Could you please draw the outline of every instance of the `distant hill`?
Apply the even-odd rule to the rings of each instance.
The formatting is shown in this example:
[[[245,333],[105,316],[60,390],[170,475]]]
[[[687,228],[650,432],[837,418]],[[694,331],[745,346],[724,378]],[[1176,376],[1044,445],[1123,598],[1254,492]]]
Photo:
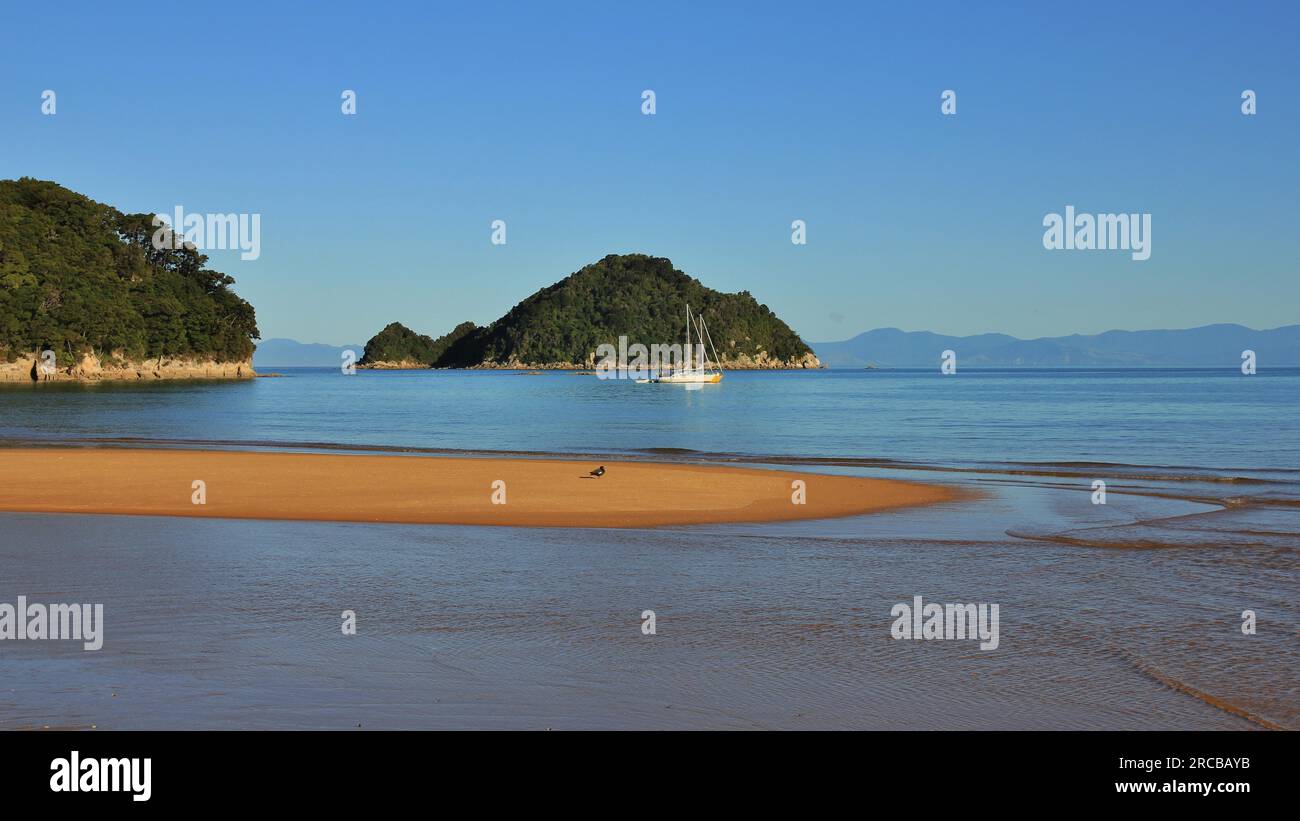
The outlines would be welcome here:
[[[152,214],[126,214],[52,182],[26,178],[0,181],[0,362],[14,362],[48,349],[55,353],[60,373],[140,371],[161,375],[167,364],[182,361],[248,364],[258,332],[253,307],[231,290],[233,278],[207,267],[208,257],[189,246],[155,248]]]
[[[610,255],[529,296],[496,321],[482,328],[466,322],[436,341],[393,322],[366,344],[365,364],[372,367],[396,367],[390,362],[407,361],[401,366],[547,368],[591,367],[599,344],[617,344],[621,335],[631,344],[671,344],[682,340],[685,333],[685,307],[689,303],[693,312],[702,312],[724,368],[787,368],[820,367],[814,354],[795,332],[748,292],[724,293],[707,288],[697,280],[674,268],[668,259],[634,254]]]
[[[1237,324],[1218,324],[1182,330],[1110,331],[1093,335],[1075,335],[1024,340],[1003,334],[986,334],[964,337],[948,336],[927,332],[907,332],[894,328],[872,330],[841,342],[816,343],[813,347],[827,367],[937,367],[943,350],[951,349],[957,353],[958,366],[1050,367],[1067,366],[1116,367],[1165,367],[1239,366],[1243,349],[1255,350],[1259,367],[1300,367],[1300,325],[1291,325],[1269,330],[1254,330]]]
[[[361,345],[334,346],[316,343],[302,343],[288,338],[276,338],[260,341],[253,355],[254,368],[295,367],[339,367],[343,362],[344,351],[351,350],[359,357],[364,349]]]

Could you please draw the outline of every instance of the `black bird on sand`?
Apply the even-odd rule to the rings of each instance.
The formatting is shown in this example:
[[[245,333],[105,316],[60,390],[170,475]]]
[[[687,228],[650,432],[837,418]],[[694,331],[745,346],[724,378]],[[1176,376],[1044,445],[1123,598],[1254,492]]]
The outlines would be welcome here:
[[[602,465],[597,468],[589,473],[590,476],[598,478],[604,475],[607,469]]]

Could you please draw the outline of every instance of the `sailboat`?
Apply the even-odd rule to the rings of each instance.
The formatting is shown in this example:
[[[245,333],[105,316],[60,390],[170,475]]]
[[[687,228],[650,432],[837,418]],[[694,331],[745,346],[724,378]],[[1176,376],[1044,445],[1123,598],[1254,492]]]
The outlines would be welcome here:
[[[685,346],[683,350],[685,366],[677,370],[659,374],[647,380],[636,380],[640,382],[648,382],[658,384],[712,384],[720,382],[723,375],[720,368],[720,361],[707,330],[702,313],[696,318],[692,317],[689,304],[686,305],[686,329]],[[710,367],[707,357],[705,346],[706,339],[718,367]],[[698,341],[698,348],[691,345],[691,335],[693,325]],[[698,349],[698,363],[695,355]]]

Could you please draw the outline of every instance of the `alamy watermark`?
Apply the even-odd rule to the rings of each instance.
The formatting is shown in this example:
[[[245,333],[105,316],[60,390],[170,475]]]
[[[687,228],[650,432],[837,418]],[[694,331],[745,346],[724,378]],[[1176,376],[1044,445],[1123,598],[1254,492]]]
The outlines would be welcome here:
[[[620,335],[617,347],[611,343],[603,343],[597,346],[595,354],[597,361],[596,374],[599,379],[629,379],[648,378],[653,375],[679,371],[705,361],[705,347],[702,343],[688,346],[683,343],[662,344],[657,342],[648,346],[641,343],[629,343],[627,335]]]
[[[1100,213],[1095,215],[1086,213],[1076,214],[1074,206],[1067,204],[1064,215],[1049,212],[1041,222],[1046,229],[1042,239],[1043,247],[1049,250],[1129,250],[1134,261],[1145,261],[1151,256],[1151,213],[1120,214]]]
[[[158,250],[179,250],[185,247],[204,251],[215,250],[241,250],[240,258],[246,262],[260,258],[260,213],[232,213],[186,213],[182,205],[176,205],[172,215],[159,213],[154,216],[152,224],[156,229],[152,236],[153,247]]]
[[[79,751],[73,750],[67,758],[57,757],[51,761],[50,791],[55,792],[121,792],[131,794],[133,802],[148,802],[151,797],[151,758],[81,758]]]
[[[924,603],[922,596],[916,595],[911,605],[904,603],[895,604],[890,613],[895,620],[891,628],[891,634],[894,639],[952,640],[957,639],[980,639],[980,650],[996,650],[999,643],[999,604]]]
[[[1241,364],[1240,368],[1243,375],[1254,375],[1257,371],[1257,356],[1255,351],[1251,349],[1242,350],[1241,357]]]
[[[104,604],[28,604],[26,596],[18,596],[16,605],[5,602],[0,603],[0,640],[61,640],[82,641],[84,651],[98,651],[103,647]]]

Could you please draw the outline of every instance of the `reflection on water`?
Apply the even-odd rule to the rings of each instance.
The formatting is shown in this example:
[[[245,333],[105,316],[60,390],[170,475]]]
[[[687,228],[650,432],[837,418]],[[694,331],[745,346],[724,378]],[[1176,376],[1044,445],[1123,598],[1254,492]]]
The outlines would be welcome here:
[[[336,447],[621,454],[626,458],[722,460],[962,484],[985,492],[983,499],[841,520],[615,531],[549,530],[0,514],[0,598],[104,603],[107,641],[98,654],[51,642],[0,642],[0,726],[387,728],[391,727],[1082,728],[1300,728],[1299,576],[1300,432],[1288,419],[1300,392],[1300,373],[1245,381],[1215,373],[963,374],[953,391],[921,374],[735,374],[715,393],[642,393],[562,374],[523,379],[504,374],[367,374],[352,382],[316,372],[245,384],[0,390],[3,442],[123,438],[318,443]],[[889,609],[917,595],[933,602],[992,602],[1000,604],[1000,647],[989,653],[966,641],[894,641]],[[357,611],[358,636],[342,636],[340,613]],[[1107,505],[1090,503],[1094,478],[1108,482]],[[639,615],[656,611],[658,635],[641,635]],[[1241,634],[1243,610],[1258,614],[1258,634]]]

